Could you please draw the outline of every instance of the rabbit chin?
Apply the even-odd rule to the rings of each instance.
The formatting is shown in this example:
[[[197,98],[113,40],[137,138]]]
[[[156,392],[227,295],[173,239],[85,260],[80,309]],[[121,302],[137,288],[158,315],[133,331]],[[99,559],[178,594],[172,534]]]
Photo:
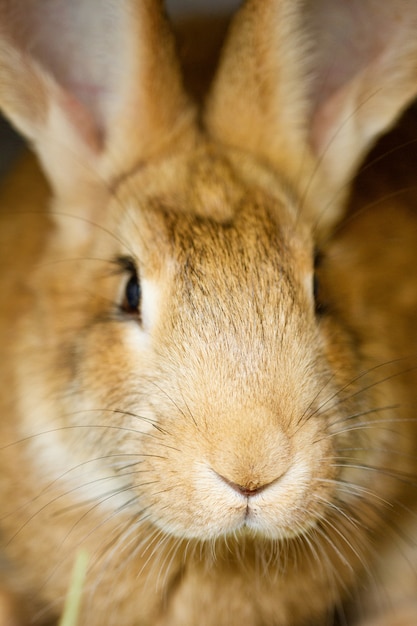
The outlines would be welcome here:
[[[227,511],[221,511],[216,519],[208,520],[195,526],[186,528],[176,523],[165,523],[159,520],[156,525],[166,534],[185,540],[196,540],[200,542],[211,542],[219,540],[238,542],[247,539],[263,541],[282,542],[306,535],[313,530],[319,519],[311,516],[295,522],[291,526],[277,517],[274,521],[269,515],[265,515],[262,509],[262,503],[255,502],[257,497],[255,496],[253,504],[243,500],[240,507],[234,507]]]

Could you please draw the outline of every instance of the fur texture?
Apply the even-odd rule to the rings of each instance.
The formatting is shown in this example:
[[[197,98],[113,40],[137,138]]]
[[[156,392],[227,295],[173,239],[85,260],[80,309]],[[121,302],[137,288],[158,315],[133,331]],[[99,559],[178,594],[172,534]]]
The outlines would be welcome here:
[[[248,0],[233,21],[212,85],[201,109],[185,91],[170,29],[159,1],[41,1],[34,12],[31,3],[0,0],[0,107],[34,145],[51,190],[30,156],[12,174],[2,190],[0,242],[2,275],[0,457],[0,541],[5,613],[10,596],[23,608],[18,624],[50,624],[61,614],[73,560],[82,547],[90,557],[79,624],[94,626],[321,626],[346,620],[349,625],[413,626],[417,620],[416,361],[417,325],[417,223],[407,170],[367,169],[359,179],[348,218],[340,224],[352,176],[376,137],[394,122],[417,91],[416,7],[406,0],[352,2],[349,9],[343,1]],[[362,45],[364,19],[374,19],[380,28],[374,39]],[[345,40],[339,36],[342,23],[350,33]],[[347,57],[346,40],[356,53]]]

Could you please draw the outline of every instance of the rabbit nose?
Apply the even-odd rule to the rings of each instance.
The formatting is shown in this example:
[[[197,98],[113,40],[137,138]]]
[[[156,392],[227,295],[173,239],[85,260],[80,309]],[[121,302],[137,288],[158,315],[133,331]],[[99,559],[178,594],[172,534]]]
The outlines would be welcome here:
[[[292,439],[277,423],[278,419],[275,413],[261,406],[255,409],[242,409],[223,416],[224,431],[216,432],[217,439],[216,444],[209,453],[206,461],[209,468],[224,485],[246,498],[252,498],[270,488],[285,476],[290,469],[294,461],[294,449]],[[222,488],[218,481],[218,487]]]
[[[268,482],[263,483],[250,481],[246,484],[242,485],[235,482],[221,475],[216,473],[220,479],[237,492],[247,498],[252,497],[260,493],[277,482],[280,478],[280,476],[273,480]]]

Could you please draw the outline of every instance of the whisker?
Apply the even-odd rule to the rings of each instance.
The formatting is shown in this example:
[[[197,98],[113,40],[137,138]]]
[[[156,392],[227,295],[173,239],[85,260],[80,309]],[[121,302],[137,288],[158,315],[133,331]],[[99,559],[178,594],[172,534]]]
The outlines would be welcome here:
[[[308,180],[300,200],[300,206],[303,207],[305,203],[315,178],[321,168],[327,153],[347,125],[369,101],[376,96],[380,89],[377,89],[371,93],[358,104],[350,114],[345,117],[329,138],[317,160],[314,168]],[[316,216],[314,230],[318,231],[320,221],[330,205],[330,203]],[[299,216],[302,214],[300,209]]]
[[[410,474],[397,470],[392,470],[379,466],[373,466],[368,464],[360,463],[355,463],[349,462],[339,463],[333,462],[331,467],[355,469],[362,470],[369,472],[375,472],[382,475],[389,477],[404,483],[408,485],[417,486],[417,479],[416,475]],[[346,461],[348,460],[346,457]]]
[[[363,410],[357,412],[343,417],[338,420],[332,421],[332,427],[336,426],[341,423],[345,424],[348,421],[369,415],[380,413],[385,411],[394,410],[401,408],[401,404],[391,404],[383,406],[379,407],[374,407],[369,409]],[[378,417],[378,420],[374,422],[368,422],[367,424],[377,423],[376,424],[382,423]],[[390,421],[396,422],[398,421],[395,417]]]
[[[143,432],[133,428],[123,427],[123,426],[99,424],[75,424],[73,425],[67,425],[49,429],[28,435],[10,443],[0,446],[0,451],[4,450],[11,447],[16,446],[46,435],[69,430],[88,429],[112,430],[130,433],[147,437],[155,437],[152,433]],[[85,411],[79,411],[79,413],[83,413]]]
[[[336,398],[339,400],[331,407],[333,408],[338,406],[343,403],[348,401],[366,391],[373,388],[381,383],[386,382],[396,377],[415,370],[417,366],[401,370],[379,380],[371,383],[347,396],[340,398],[340,394],[360,380],[372,373],[382,368],[397,364],[402,362],[408,357],[402,357],[393,359],[379,363],[361,372],[356,376],[351,379],[341,387],[333,394],[322,403],[311,413],[309,413],[308,418],[313,417],[324,409],[330,402]]]

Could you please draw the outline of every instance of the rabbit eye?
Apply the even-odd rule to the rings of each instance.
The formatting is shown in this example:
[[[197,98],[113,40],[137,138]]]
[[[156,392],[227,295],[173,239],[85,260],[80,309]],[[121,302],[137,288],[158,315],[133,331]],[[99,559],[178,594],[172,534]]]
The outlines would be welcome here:
[[[323,297],[320,281],[320,267],[322,260],[322,255],[317,250],[314,256],[314,260],[313,289],[314,307],[316,316],[322,316],[326,311],[326,306]]]
[[[123,311],[127,313],[132,314],[139,313],[139,310],[141,298],[141,291],[138,277],[136,273],[131,275],[126,285],[125,290],[124,299],[122,305]]]
[[[124,257],[117,260],[118,263],[124,272],[129,273],[129,277],[125,285],[122,302],[120,306],[121,310],[125,313],[134,316],[140,316],[141,296],[141,287],[137,269],[133,259]]]
[[[316,270],[315,272],[314,270],[313,281],[313,296],[315,304],[317,310],[319,294],[319,281]]]

